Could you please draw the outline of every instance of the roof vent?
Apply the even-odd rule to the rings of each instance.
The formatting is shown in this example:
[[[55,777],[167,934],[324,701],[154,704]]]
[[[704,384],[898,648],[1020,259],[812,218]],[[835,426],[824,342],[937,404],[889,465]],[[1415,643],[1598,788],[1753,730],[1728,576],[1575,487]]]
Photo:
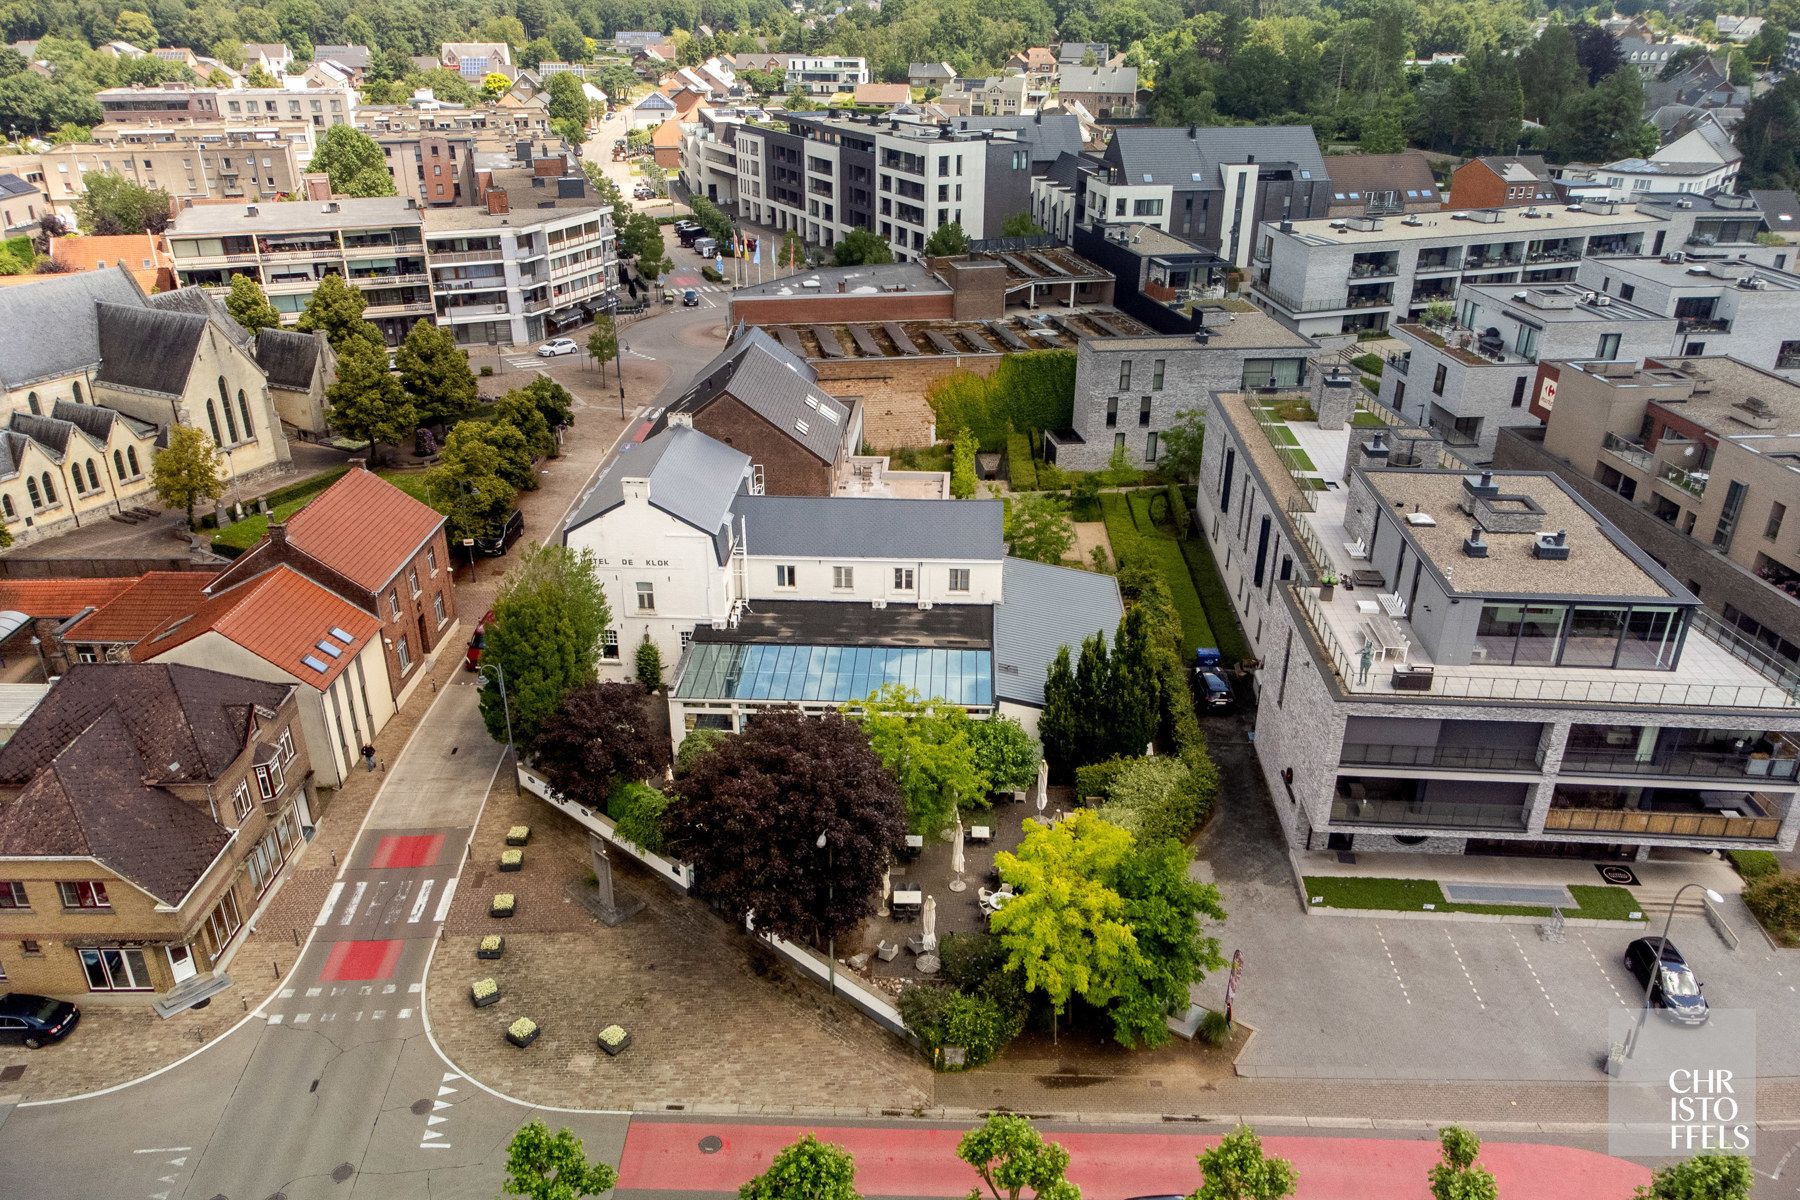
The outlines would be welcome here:
[[[256,217],[259,211],[258,206],[254,205],[246,205],[246,215],[250,217]]]
[[[1565,560],[1569,558],[1566,530],[1559,530],[1554,533],[1541,533],[1536,536],[1532,551],[1535,558],[1546,560]]]
[[[1421,511],[1415,511],[1405,514],[1406,522],[1411,526],[1424,528],[1435,527],[1436,523],[1435,518],[1429,514]]]
[[[1463,488],[1470,496],[1493,497],[1499,495],[1499,488],[1494,479],[1493,471],[1482,471],[1478,477],[1472,476],[1465,476],[1463,480]]]
[[[1465,555],[1474,558],[1484,558],[1488,556],[1489,547],[1482,537],[1482,530],[1478,527],[1474,527],[1463,543],[1463,551]]]

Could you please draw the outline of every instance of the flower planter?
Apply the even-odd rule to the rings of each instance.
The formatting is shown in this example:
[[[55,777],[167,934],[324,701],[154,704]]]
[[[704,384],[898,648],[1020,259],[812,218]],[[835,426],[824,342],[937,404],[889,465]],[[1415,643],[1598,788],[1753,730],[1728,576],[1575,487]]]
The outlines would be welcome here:
[[[470,993],[472,1005],[477,1008],[486,1007],[501,1000],[501,991],[495,980],[490,978],[475,981],[471,986]]]
[[[481,960],[499,960],[504,954],[504,938],[499,935],[489,935],[482,938],[478,945],[476,952],[476,957]]]
[[[522,870],[523,862],[522,850],[510,849],[503,852],[498,861],[498,869],[503,872],[514,872]]]
[[[509,828],[505,840],[505,844],[510,847],[523,847],[528,844],[530,836],[530,827],[526,825],[516,825]]]
[[[616,1056],[631,1044],[632,1036],[627,1030],[617,1025],[612,1025],[601,1031],[596,1039],[598,1046],[610,1056]]]
[[[518,1018],[508,1028],[505,1035],[507,1041],[519,1048],[526,1048],[535,1041],[541,1032],[536,1022],[528,1018]]]
[[[495,895],[490,906],[490,916],[497,918],[510,918],[516,912],[516,896],[511,893],[501,893]]]

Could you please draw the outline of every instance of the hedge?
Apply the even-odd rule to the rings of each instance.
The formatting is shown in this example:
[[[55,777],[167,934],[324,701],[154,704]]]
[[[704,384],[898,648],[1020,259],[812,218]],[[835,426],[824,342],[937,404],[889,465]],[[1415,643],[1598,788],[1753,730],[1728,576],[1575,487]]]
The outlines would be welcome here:
[[[1372,352],[1368,352],[1354,357],[1349,361],[1365,375],[1379,376],[1383,373],[1384,361],[1380,355]]]
[[[1251,658],[1252,653],[1239,625],[1227,591],[1205,538],[1191,537],[1179,542],[1179,548],[1215,635],[1215,642],[1225,662],[1235,664]]]
[[[1008,481],[1014,491],[1038,491],[1037,472],[1028,434],[1019,432],[1009,432],[1006,438],[1006,448],[1008,463]]]
[[[1780,861],[1776,854],[1767,850],[1744,849],[1731,849],[1724,852],[1741,877],[1749,881],[1754,881],[1780,872]]]
[[[1101,511],[1115,559],[1123,563],[1137,555],[1164,576],[1182,631],[1183,658],[1191,661],[1194,649],[1203,646],[1215,646],[1217,642],[1177,540],[1152,526],[1147,530],[1140,528],[1132,512],[1132,504],[1123,493],[1104,493],[1101,497]]]
[[[1800,944],[1800,873],[1779,872],[1756,879],[1742,893],[1745,903],[1773,938],[1784,945]]]
[[[607,801],[607,814],[615,823],[618,836],[653,853],[659,853],[663,850],[662,815],[670,799],[666,794],[645,784],[632,782],[616,786]]]
[[[932,384],[927,395],[940,430],[972,429],[984,450],[996,451],[1004,447],[1011,430],[1067,429],[1072,423],[1075,376],[1074,350],[1046,350],[1004,355],[987,378],[961,371]]]
[[[1210,809],[1216,790],[1208,787],[1210,772],[1195,772],[1190,765],[1190,754],[1114,760],[1117,765],[1111,770],[1100,815],[1139,838],[1157,840],[1168,838],[1182,840],[1203,821]]]

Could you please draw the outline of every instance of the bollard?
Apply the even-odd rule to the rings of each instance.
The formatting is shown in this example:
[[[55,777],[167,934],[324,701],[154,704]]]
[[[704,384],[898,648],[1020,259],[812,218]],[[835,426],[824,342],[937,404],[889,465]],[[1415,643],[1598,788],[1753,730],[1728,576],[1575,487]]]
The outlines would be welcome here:
[[[337,865],[337,856],[335,850],[333,850],[330,855],[331,859],[331,865],[336,868]]]
[[[273,977],[278,981],[281,977],[281,974],[278,962],[272,960],[271,964]]]
[[[247,997],[242,997],[241,1002],[243,1011],[248,1012],[248,1006]]]
[[[292,933],[293,943],[297,948],[300,943],[300,939],[298,929],[295,928],[291,930]]]

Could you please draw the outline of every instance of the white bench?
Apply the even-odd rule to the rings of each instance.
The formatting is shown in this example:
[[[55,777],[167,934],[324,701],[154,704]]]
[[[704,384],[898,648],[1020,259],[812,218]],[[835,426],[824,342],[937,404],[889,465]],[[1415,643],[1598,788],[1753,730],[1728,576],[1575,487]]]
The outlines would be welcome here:
[[[1391,593],[1379,593],[1377,598],[1383,610],[1390,616],[1397,619],[1405,618],[1407,614],[1407,606],[1405,600],[1396,592]]]
[[[1368,554],[1365,539],[1360,538],[1353,542],[1343,542],[1342,546],[1349,558],[1353,560],[1367,560]]]

